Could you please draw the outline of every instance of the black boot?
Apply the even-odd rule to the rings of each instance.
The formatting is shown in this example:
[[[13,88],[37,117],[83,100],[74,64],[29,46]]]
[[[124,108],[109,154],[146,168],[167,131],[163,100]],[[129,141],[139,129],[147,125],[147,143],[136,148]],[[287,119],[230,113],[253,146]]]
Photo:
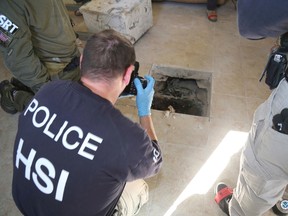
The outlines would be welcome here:
[[[13,92],[13,91],[17,89],[7,80],[5,80],[0,83],[1,105],[1,108],[6,112],[10,114],[14,114],[17,113],[17,110],[14,105]]]

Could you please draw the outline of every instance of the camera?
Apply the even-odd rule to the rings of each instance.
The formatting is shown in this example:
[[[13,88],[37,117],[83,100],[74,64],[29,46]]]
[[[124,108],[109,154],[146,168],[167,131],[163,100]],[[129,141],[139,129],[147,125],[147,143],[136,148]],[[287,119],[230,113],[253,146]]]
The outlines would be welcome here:
[[[139,79],[142,85],[143,89],[146,88],[147,84],[147,80],[142,77],[138,75],[139,67],[139,63],[137,60],[134,65],[134,69],[132,73],[131,74],[131,78],[129,83],[121,94],[122,95],[137,95],[137,90],[134,84],[134,79],[137,78]]]

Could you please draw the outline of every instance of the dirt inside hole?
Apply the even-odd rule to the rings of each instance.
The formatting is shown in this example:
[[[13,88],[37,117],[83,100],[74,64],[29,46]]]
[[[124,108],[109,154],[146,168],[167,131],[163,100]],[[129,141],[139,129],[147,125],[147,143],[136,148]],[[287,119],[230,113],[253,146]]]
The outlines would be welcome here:
[[[197,80],[193,79],[188,79],[169,77],[164,81],[156,81],[155,86],[155,92],[152,105],[152,109],[160,110],[162,111],[171,110],[171,105],[176,113],[180,113],[185,114],[201,116],[207,116],[208,108],[208,92],[207,88],[200,88],[197,83]]]

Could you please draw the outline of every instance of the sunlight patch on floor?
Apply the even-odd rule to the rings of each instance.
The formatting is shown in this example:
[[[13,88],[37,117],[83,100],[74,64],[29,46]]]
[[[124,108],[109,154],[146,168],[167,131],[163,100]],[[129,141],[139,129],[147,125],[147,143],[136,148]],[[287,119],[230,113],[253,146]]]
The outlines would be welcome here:
[[[226,135],[199,171],[186,187],[167,211],[163,216],[170,216],[184,200],[195,194],[206,194],[215,183],[216,180],[227,166],[232,156],[240,151],[244,145],[247,138],[248,134],[247,132],[234,131],[230,130]]]

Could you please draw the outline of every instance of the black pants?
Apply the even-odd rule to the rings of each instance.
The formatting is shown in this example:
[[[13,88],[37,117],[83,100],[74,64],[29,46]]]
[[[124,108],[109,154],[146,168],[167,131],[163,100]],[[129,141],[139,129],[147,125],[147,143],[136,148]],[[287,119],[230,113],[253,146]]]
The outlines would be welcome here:
[[[217,4],[217,0],[207,0],[207,10],[216,10]]]

